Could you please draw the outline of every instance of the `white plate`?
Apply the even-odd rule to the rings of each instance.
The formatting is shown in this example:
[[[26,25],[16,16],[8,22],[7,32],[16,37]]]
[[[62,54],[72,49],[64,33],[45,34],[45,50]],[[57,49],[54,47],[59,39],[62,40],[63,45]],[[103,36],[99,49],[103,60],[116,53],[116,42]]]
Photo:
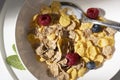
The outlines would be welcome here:
[[[109,80],[118,72],[120,68],[119,64],[120,58],[119,59],[120,51],[119,49],[120,45],[120,39],[119,35],[120,37],[120,32],[118,32],[115,36],[116,42],[115,44],[116,50],[111,60],[109,60],[105,62],[103,67],[96,70],[89,71],[84,77],[79,79],[80,80],[99,80],[97,79],[105,80]],[[106,16],[106,18],[120,22],[119,14],[120,14],[119,8],[120,6],[119,4],[120,2],[119,0],[91,0],[93,1],[87,0],[70,0],[73,1],[77,4],[79,4],[81,8],[85,10],[90,7],[98,7],[104,9],[106,12],[105,18]],[[4,29],[4,42],[6,53],[7,55],[11,55],[10,54],[8,54],[12,52],[11,47],[12,44],[15,43],[15,29],[16,19],[18,15],[18,12],[20,9],[17,10],[14,6],[12,6],[13,5],[12,0],[11,0],[12,7],[13,12],[9,7],[8,9],[5,20]],[[32,74],[27,71],[27,72],[18,71],[14,69],[13,69],[15,73],[19,79],[20,80],[36,80],[36,79]],[[11,34],[12,38],[9,38]],[[15,0],[16,2],[17,4],[17,1]],[[17,11],[17,12],[16,14],[16,9]],[[21,75],[24,74],[26,75]],[[115,80],[117,79],[112,79]],[[8,26],[9,24],[9,28]],[[28,76],[29,74],[29,78]],[[119,80],[118,78],[117,80]],[[23,62],[24,64],[24,61]]]
[[[38,80],[27,70],[21,70],[23,71],[14,68],[7,64],[6,61],[6,57],[12,55],[14,55],[15,54],[13,50],[12,49],[12,45],[15,44],[15,29],[16,21],[19,11],[21,8],[23,4],[24,0],[19,0],[21,1],[15,0],[6,0],[4,5],[1,11],[0,16],[0,62],[1,64],[0,69],[1,67],[0,75],[0,79],[5,80]]]

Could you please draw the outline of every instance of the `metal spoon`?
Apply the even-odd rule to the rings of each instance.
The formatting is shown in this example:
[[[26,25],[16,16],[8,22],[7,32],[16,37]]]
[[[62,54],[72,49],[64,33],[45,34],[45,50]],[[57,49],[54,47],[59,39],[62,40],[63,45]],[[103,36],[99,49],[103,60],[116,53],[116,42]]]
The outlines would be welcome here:
[[[118,22],[113,21],[105,19],[107,20],[104,21],[94,20],[87,17],[86,16],[84,13],[84,11],[76,5],[70,2],[60,2],[62,6],[68,6],[73,8],[78,12],[75,14],[79,14],[80,15],[81,13],[81,17],[80,20],[84,22],[90,22],[94,24],[97,24],[109,27],[114,29],[118,31],[120,31],[120,23]]]

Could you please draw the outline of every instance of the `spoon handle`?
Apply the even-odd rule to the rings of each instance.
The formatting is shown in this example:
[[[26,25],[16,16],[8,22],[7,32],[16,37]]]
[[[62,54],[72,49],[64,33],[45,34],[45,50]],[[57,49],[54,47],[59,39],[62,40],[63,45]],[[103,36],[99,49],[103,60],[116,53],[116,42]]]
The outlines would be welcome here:
[[[101,21],[89,19],[87,19],[83,21],[91,22],[95,24],[104,25],[102,26],[107,26],[114,29],[118,31],[120,31],[120,23],[118,22],[113,21],[109,20]]]

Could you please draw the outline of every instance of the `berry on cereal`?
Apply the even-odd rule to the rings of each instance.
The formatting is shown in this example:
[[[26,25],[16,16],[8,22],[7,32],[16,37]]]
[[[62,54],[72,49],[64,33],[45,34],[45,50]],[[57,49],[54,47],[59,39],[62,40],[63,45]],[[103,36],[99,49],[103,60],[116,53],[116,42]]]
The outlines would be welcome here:
[[[92,28],[92,32],[99,33],[97,32],[102,32],[103,28],[101,25],[95,24],[94,24]]]
[[[78,55],[80,54],[74,53],[68,53],[66,56],[66,57],[68,61],[67,65],[69,66],[76,65],[80,62],[80,58],[82,58]]]
[[[91,70],[96,68],[96,66],[95,62],[91,61],[87,63],[86,62],[86,67]]]
[[[39,25],[48,26],[51,22],[51,16],[48,14],[42,14],[44,15],[39,15],[38,18],[38,23]]]
[[[97,19],[99,14],[99,9],[97,8],[90,8],[88,9],[87,10],[87,14],[86,12],[87,17],[91,18],[92,19]]]

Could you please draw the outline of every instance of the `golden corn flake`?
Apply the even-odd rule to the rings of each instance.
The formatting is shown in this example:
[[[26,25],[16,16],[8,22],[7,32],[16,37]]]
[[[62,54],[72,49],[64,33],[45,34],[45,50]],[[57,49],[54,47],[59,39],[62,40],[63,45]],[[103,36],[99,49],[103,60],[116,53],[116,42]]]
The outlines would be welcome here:
[[[61,6],[60,2],[56,1],[53,1],[51,5],[52,13],[58,13],[61,7]]]
[[[41,33],[43,29],[42,25],[41,27],[38,28],[38,31]]]
[[[70,17],[67,15],[63,15],[62,17],[61,15],[59,22],[61,25],[61,26],[66,27],[71,23]]]
[[[74,31],[80,35],[78,36],[83,36],[83,32],[81,30],[77,29]]]
[[[89,40],[85,43],[87,43],[87,47],[93,46],[93,43]]]
[[[73,68],[72,67],[68,69],[67,72],[69,74],[72,72]]]
[[[32,34],[28,34],[27,38],[30,43],[32,44],[39,43],[41,41],[39,39],[35,38],[35,35],[31,33]]]
[[[103,63],[104,59],[103,55],[97,55],[95,61],[100,62],[98,63]]]
[[[87,51],[87,57],[91,59],[92,60],[94,60],[98,53],[98,52],[95,46],[91,46],[88,48],[87,49],[86,53]]]
[[[86,63],[90,61],[90,59],[85,56],[86,57],[82,57],[82,58]]]
[[[57,36],[53,33],[51,34],[46,37],[50,40],[54,40],[56,37]]]
[[[81,38],[81,41],[85,43],[86,41],[86,39],[83,35]]]
[[[31,28],[40,27],[40,25],[38,25],[37,19],[39,15],[40,14],[35,14],[32,19],[32,21]]]
[[[109,46],[113,46],[115,42],[114,37],[112,36],[107,36],[105,37],[109,42]]]
[[[74,45],[75,52],[77,52],[81,57],[85,56],[85,49],[86,49],[84,45],[85,44],[79,41]]]
[[[95,37],[96,36],[100,38],[102,38],[106,36],[106,33],[103,31],[104,32],[94,33]]]
[[[75,36],[75,42],[76,42],[81,39],[78,33],[76,33]]]
[[[112,37],[103,37],[105,38],[100,38],[97,43],[97,44],[99,47],[112,46],[114,45],[114,38]]]
[[[47,60],[45,61],[47,65],[49,65],[53,64],[53,62],[49,60]]]
[[[53,1],[51,5],[51,8],[55,8],[60,9],[61,7],[61,6],[60,2],[56,1]]]
[[[80,40],[83,38],[83,34],[81,30],[77,29],[75,30],[76,36],[76,37],[75,41]]]
[[[83,42],[86,42],[86,40],[85,36],[84,36],[82,31],[78,29],[75,30],[75,31],[79,36],[79,40]]]
[[[63,43],[62,39],[59,39],[57,42],[57,46],[60,53],[62,53],[61,47],[62,45],[62,41]]]
[[[98,53],[101,53],[101,49],[98,47],[96,47]]]
[[[81,23],[80,30],[83,30],[92,28],[93,24],[91,23]]]
[[[56,8],[52,8],[52,13],[59,14],[59,11],[57,10],[60,10]]]
[[[39,62],[43,62],[47,60],[42,57],[41,56],[39,60],[41,61]]]
[[[51,8],[47,6],[45,6],[41,8],[40,13],[43,14],[51,14],[52,12]]]
[[[99,39],[97,43],[99,47],[104,47],[109,45],[109,41],[105,38],[100,38],[102,39]]]
[[[36,20],[32,23],[31,28],[40,27],[40,25],[38,25],[38,22]]]
[[[60,53],[66,53],[67,52],[68,42],[69,41],[68,38],[59,38],[59,40],[57,42],[57,46]]]
[[[74,80],[77,78],[77,70],[75,69],[73,69],[71,73],[71,78]]]
[[[32,21],[35,21],[37,18],[39,14],[35,14],[33,17]]]
[[[87,68],[82,67],[82,69],[81,67],[78,71],[78,77],[80,77],[85,76],[83,75],[87,72]]]
[[[102,66],[102,64],[104,61],[104,56],[102,55],[97,55],[96,59],[94,61],[96,65],[96,67],[98,67]]]

